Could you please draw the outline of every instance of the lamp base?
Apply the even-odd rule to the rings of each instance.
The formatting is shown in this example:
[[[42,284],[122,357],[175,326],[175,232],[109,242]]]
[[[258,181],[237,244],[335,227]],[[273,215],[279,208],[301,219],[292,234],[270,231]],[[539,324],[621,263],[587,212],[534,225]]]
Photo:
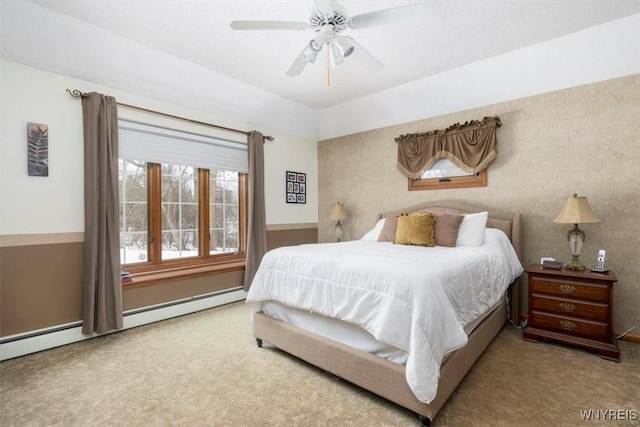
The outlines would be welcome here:
[[[578,256],[572,256],[572,259],[570,263],[566,266],[566,270],[579,271],[583,271],[586,269],[585,266],[580,263],[579,258]]]
[[[338,220],[335,227],[336,239],[337,242],[341,242],[342,234],[342,225],[340,221],[341,220]]]
[[[584,271],[586,267],[579,262],[579,257],[581,250],[585,237],[585,235],[583,231],[579,229],[578,224],[574,224],[573,229],[569,231],[568,238],[572,259],[570,263],[566,267],[567,270],[578,271]]]

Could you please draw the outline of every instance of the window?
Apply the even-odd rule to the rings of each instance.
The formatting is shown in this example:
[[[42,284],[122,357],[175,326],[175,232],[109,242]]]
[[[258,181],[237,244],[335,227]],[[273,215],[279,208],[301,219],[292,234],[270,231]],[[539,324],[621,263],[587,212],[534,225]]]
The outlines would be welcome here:
[[[475,174],[468,173],[460,168],[448,159],[440,159],[434,164],[432,168],[424,172],[420,179],[408,179],[408,191],[423,190],[465,188],[487,186],[488,179],[488,175],[487,169]]]
[[[239,202],[246,198],[246,174],[230,171],[202,169],[171,164],[148,163],[120,159],[120,213],[121,263],[127,267],[171,265],[171,261],[186,260],[194,262],[213,261],[219,255],[242,256],[244,251],[245,225],[242,220],[245,206]]]
[[[451,161],[445,158],[437,160],[431,168],[427,170],[422,174],[421,179],[434,179],[449,178],[459,176],[472,176],[473,174],[465,171],[459,167]]]
[[[215,139],[166,129],[120,121],[119,195],[120,201],[120,254],[122,267],[133,274],[167,271],[187,270],[204,266],[243,261],[246,244],[247,206],[246,144]],[[226,164],[237,170],[219,167]],[[190,159],[189,149],[195,150]],[[179,161],[167,161],[174,158]]]
[[[120,256],[121,264],[132,264],[147,261],[148,222],[147,205],[147,166],[145,162],[123,160],[119,159],[119,197],[120,227]]]
[[[209,177],[210,209],[209,233],[211,237],[210,254],[216,254],[234,252],[240,252],[239,239],[240,204],[239,183],[240,176],[236,173],[227,171],[218,170],[211,172]]]
[[[197,168],[163,163],[160,167],[161,173],[161,230],[162,248],[161,255],[162,260],[198,256],[198,173]]]

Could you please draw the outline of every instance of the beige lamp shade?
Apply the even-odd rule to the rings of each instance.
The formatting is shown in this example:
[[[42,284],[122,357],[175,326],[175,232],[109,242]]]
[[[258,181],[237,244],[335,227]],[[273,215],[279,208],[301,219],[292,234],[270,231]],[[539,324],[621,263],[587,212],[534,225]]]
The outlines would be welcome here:
[[[585,223],[597,223],[601,222],[592,211],[589,205],[586,197],[582,196],[578,197],[576,193],[571,197],[566,199],[560,214],[552,221],[558,223],[582,224]]]
[[[344,207],[339,201],[334,207],[329,217],[329,219],[339,221],[343,220],[348,219],[348,217],[345,210],[344,211]]]

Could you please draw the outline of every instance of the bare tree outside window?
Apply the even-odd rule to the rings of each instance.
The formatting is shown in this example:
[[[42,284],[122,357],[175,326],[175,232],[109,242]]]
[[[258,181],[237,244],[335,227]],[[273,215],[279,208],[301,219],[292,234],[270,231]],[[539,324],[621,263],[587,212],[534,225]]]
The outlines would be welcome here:
[[[198,213],[197,168],[171,164],[162,164],[161,194],[162,222],[162,260],[198,256]]]
[[[147,261],[148,222],[147,205],[147,163],[139,161],[119,160],[120,226],[120,259],[122,264],[133,264]]]
[[[237,172],[218,170],[211,170],[210,175],[210,254],[229,253],[234,253],[239,252],[239,227],[240,223],[239,210],[239,178]]]

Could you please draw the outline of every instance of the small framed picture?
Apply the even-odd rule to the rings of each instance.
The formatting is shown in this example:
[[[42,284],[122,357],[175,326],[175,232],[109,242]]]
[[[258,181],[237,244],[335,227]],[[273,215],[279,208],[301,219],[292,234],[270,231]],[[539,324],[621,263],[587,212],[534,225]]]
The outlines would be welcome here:
[[[296,172],[290,171],[286,171],[286,202],[291,203],[306,204],[306,173]]]
[[[49,174],[48,138],[48,124],[28,123],[27,128],[28,172],[28,176],[36,176],[47,177]]]

